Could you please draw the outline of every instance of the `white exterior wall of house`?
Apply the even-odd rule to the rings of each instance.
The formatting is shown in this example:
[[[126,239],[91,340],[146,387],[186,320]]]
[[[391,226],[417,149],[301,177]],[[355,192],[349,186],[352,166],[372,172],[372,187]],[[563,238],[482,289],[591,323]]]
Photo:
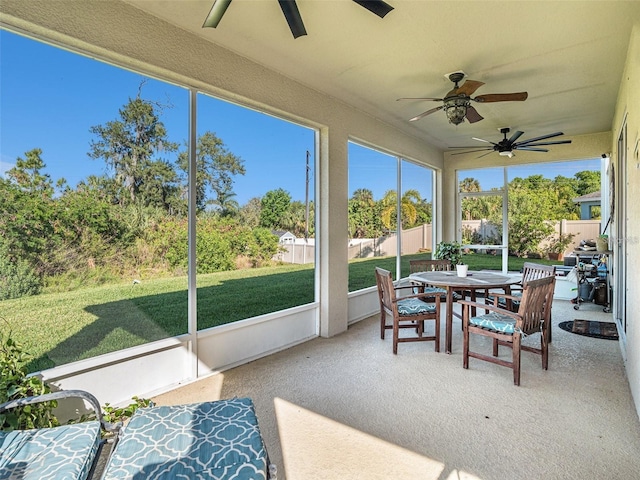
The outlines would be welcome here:
[[[613,133],[611,144],[606,152],[612,152],[611,159],[617,172],[626,172],[626,177],[615,183],[616,211],[620,212],[621,204],[626,207],[625,230],[614,222],[609,228],[610,237],[615,233],[614,255],[620,256],[623,250],[627,255],[623,260],[626,265],[625,289],[626,305],[614,305],[614,313],[624,309],[626,316],[626,325],[625,340],[621,342],[623,357],[625,361],[627,375],[637,411],[640,416],[640,309],[638,303],[640,296],[640,258],[640,204],[637,200],[636,193],[640,187],[640,23],[636,23],[633,30],[627,54],[626,66],[621,82],[612,129]],[[624,155],[626,163],[623,169],[619,163],[623,152],[618,152],[618,139],[626,122],[627,149]],[[621,230],[625,232],[624,236],[617,235]],[[625,250],[620,248],[624,244]]]
[[[351,308],[352,296],[348,295],[347,238],[348,165],[347,140],[354,139],[437,169],[436,186],[442,188],[436,207],[437,239],[455,239],[457,202],[456,170],[482,168],[507,161],[513,164],[545,161],[535,153],[521,152],[516,159],[485,157],[481,160],[456,158],[345,104],[155,18],[123,2],[65,2],[4,0],[2,21],[10,27],[156,77],[194,88],[317,128],[319,132],[316,183],[318,260],[316,264],[317,303],[311,306],[312,314],[302,310],[293,314],[314,327],[313,335],[333,336],[346,330],[350,316],[357,317]],[[159,387],[170,370],[175,382],[186,382],[201,373],[194,368],[202,361],[191,358],[197,335],[176,339],[180,346],[156,345],[160,350],[150,358],[162,360],[153,364],[142,349],[134,351],[126,362],[126,385],[106,373],[113,358],[103,359],[103,366],[86,364],[69,366],[64,371],[49,373],[66,389],[82,374],[84,389],[101,389],[100,401],[116,403]],[[612,131],[571,137],[572,142],[547,161],[593,158],[603,152],[613,152],[612,161],[616,161],[616,141],[624,120],[629,134],[625,183],[630,193],[640,187],[640,173],[637,142],[640,130],[640,25],[636,24],[631,41],[617,105]],[[626,279],[628,328],[623,349],[629,381],[638,412],[640,408],[640,310],[636,306],[640,293],[640,270],[630,267],[640,264],[640,248],[628,248],[627,253],[628,275]],[[264,334],[264,344],[255,346],[248,355],[235,351],[235,358],[225,357],[226,365],[207,364],[206,370],[225,368],[304,340],[307,331],[303,328],[296,339],[277,340],[282,334],[281,318],[284,314],[264,320],[276,326]],[[618,240],[638,246],[640,236],[640,204],[616,192],[617,202],[627,202],[627,238]],[[215,358],[216,352],[208,354],[206,342],[196,348],[200,358]],[[178,350],[175,370],[165,356],[171,350]]]

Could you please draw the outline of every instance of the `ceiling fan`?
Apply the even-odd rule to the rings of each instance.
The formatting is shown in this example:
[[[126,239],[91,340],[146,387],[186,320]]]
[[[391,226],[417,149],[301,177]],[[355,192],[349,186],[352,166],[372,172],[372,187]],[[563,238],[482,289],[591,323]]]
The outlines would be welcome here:
[[[294,39],[308,34],[307,33],[295,0],[277,0],[288,24]],[[216,28],[230,4],[232,0],[214,0],[212,7],[202,27],[209,27]],[[352,0],[356,3],[382,18],[394,8],[381,0]]]
[[[480,103],[511,101],[522,101],[526,100],[528,96],[527,92],[500,94],[487,94],[476,96],[474,99],[469,96],[485,83],[473,80],[466,80],[462,86],[457,85],[466,76],[462,71],[448,74],[448,78],[455,84],[454,88],[446,94],[444,98],[420,98],[404,97],[396,100],[421,100],[442,101],[443,105],[429,110],[408,120],[415,121],[444,108],[450,123],[457,125],[463,122],[465,117],[469,123],[474,123],[484,119],[470,103],[472,101]]]
[[[507,127],[499,129],[503,135],[503,139],[497,143],[474,137],[474,140],[491,144],[492,145],[476,149],[473,147],[452,147],[454,148],[474,149],[462,152],[454,153],[451,155],[456,155],[488,150],[490,151],[478,157],[478,159],[495,151],[502,155],[510,158],[514,156],[513,150],[545,152],[550,150],[538,147],[542,146],[560,144],[569,144],[572,140],[557,140],[549,142],[540,142],[543,140],[563,135],[563,132],[557,132],[517,142],[524,132],[520,131],[516,131],[508,140],[507,135],[511,129]]]

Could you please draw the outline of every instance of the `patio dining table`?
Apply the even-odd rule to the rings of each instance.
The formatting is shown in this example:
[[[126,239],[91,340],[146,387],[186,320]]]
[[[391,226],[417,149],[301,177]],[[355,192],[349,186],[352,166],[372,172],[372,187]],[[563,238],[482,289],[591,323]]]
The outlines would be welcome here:
[[[446,289],[446,325],[445,352],[451,354],[452,340],[453,304],[453,292],[462,290],[471,292],[473,298],[477,290],[487,290],[497,288],[504,289],[505,293],[510,294],[510,285],[520,282],[520,277],[481,271],[469,271],[466,277],[459,277],[455,271],[430,271],[428,272],[417,272],[409,275],[409,280],[427,285]]]

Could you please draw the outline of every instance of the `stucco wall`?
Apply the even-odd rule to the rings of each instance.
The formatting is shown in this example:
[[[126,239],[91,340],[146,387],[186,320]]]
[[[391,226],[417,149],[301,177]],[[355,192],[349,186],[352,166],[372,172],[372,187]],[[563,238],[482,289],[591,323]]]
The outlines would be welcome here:
[[[637,267],[640,263],[640,204],[637,200],[637,192],[640,187],[640,77],[640,21],[634,28],[629,46],[625,71],[623,76],[613,124],[612,160],[618,169],[620,154],[617,150],[617,142],[625,117],[627,128],[627,146],[626,157],[627,189],[626,198],[621,198],[624,191],[620,185],[616,185],[616,199],[626,202],[627,212],[626,237],[619,240],[626,243],[627,257],[626,297],[628,301],[626,310],[627,320],[626,345],[623,345],[626,364],[626,370],[637,411],[640,417],[640,312],[638,308],[638,302],[640,298],[640,271]],[[614,232],[620,227],[616,226]]]

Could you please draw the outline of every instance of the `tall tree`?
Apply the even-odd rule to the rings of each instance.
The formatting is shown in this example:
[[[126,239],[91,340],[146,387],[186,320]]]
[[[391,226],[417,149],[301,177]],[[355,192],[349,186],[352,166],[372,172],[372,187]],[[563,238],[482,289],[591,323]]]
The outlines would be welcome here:
[[[18,156],[15,166],[7,172],[7,177],[13,180],[18,187],[24,192],[33,194],[38,193],[50,196],[53,194],[53,184],[49,174],[42,173],[46,166],[42,158],[42,149],[36,148],[25,153],[25,160]]]
[[[260,197],[253,197],[244,205],[240,209],[239,214],[239,218],[241,223],[251,228],[258,227],[260,223],[261,201]]]
[[[401,198],[401,215],[402,217],[401,228],[410,228],[415,225],[417,218],[417,210],[416,205],[420,203],[422,199],[418,191],[411,189],[404,192]],[[383,206],[381,220],[386,229],[391,231],[397,229],[397,194],[395,190],[388,190],[381,201]]]
[[[197,139],[196,148],[196,205],[199,210],[204,210],[207,204],[221,205],[233,195],[233,175],[245,175],[244,161],[238,156],[229,151],[222,140],[213,132],[207,131]],[[178,160],[178,165],[184,172],[188,172],[188,151],[180,152]],[[214,192],[214,198],[208,199],[207,191],[209,188]]]
[[[374,199],[372,190],[362,188],[354,191],[352,196],[348,203],[348,216],[349,234],[351,238],[371,238],[379,236],[382,232],[383,227],[381,221],[381,216],[379,212],[381,208]]]
[[[211,201],[211,204],[215,205],[218,209],[219,213],[222,217],[226,217],[235,216],[238,212],[240,208],[239,204],[235,198],[236,194],[230,190],[218,192],[217,199]]]
[[[175,182],[175,172],[168,172],[174,168],[170,163],[162,161],[159,157],[161,152],[173,152],[177,150],[177,144],[169,141],[167,132],[156,111],[161,106],[140,98],[140,89],[135,99],[130,98],[127,104],[119,110],[119,119],[100,125],[91,127],[89,131],[98,138],[91,141],[89,156],[94,159],[102,158],[112,170],[114,178],[120,190],[118,200],[121,205],[135,204],[141,194],[146,197],[143,204],[152,205],[162,205],[167,203],[163,196],[169,188],[147,185],[155,181],[171,183]],[[158,176],[158,170],[163,172]],[[150,174],[150,169],[155,171]]]
[[[461,202],[462,218],[464,220],[474,220],[487,218],[488,212],[485,199],[481,197],[463,197]],[[480,183],[477,179],[471,177],[467,177],[459,182],[459,192],[478,192],[482,191]]]
[[[55,218],[54,189],[50,175],[42,173],[46,165],[42,159],[42,150],[37,148],[26,152],[26,159],[18,157],[14,167],[7,172],[6,179],[0,178],[0,235],[8,253],[13,260],[23,258],[41,275],[48,265],[51,252],[54,248],[57,223]]]
[[[601,173],[598,169],[597,171],[585,171],[577,172],[575,176],[577,180],[577,185],[576,190],[579,196],[599,191],[601,190]]]
[[[289,210],[291,202],[291,197],[289,193],[281,188],[268,191],[263,197],[261,201],[260,226],[271,229],[280,229],[285,228],[282,224]]]

